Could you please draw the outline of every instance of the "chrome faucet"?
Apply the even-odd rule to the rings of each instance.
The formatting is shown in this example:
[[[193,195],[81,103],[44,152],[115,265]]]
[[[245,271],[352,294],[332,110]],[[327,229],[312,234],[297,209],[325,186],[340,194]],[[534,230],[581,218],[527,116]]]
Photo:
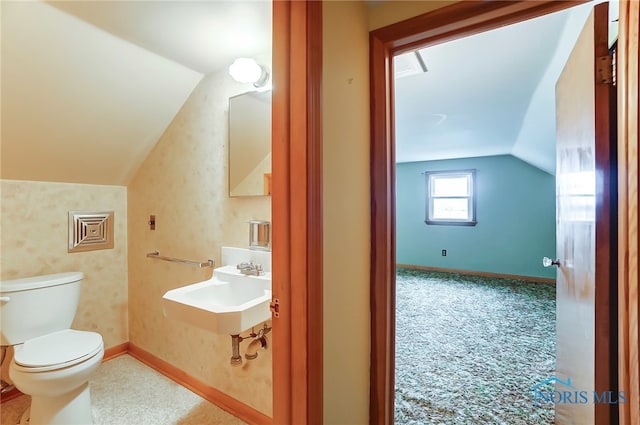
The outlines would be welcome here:
[[[238,264],[236,268],[244,275],[249,275],[260,276],[264,274],[264,272],[261,264],[256,264],[252,261],[250,262],[243,262]]]

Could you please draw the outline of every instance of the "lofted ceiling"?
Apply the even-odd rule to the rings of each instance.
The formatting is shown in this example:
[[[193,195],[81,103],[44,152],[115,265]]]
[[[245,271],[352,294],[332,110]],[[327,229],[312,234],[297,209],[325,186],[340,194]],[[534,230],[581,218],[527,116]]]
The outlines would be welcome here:
[[[267,1],[71,1],[67,2],[1,1],[2,69],[2,117],[1,178],[101,184],[126,185],[204,75],[224,69],[238,56],[256,57],[270,65],[271,47],[271,3]]]
[[[193,1],[185,0],[163,1],[148,0],[144,1],[50,1],[49,4],[96,26],[122,39],[204,74],[226,69],[238,57],[254,57],[266,54],[270,57],[271,47],[271,3],[267,0],[215,0]]]
[[[86,1],[1,1],[2,83],[1,178],[104,184],[126,185],[204,75],[225,69],[238,56],[255,57],[269,66],[271,59],[271,1],[223,1]],[[553,87],[590,7],[589,3],[563,12],[419,50],[429,71],[395,80],[397,160],[401,162],[505,154],[512,154],[548,172],[555,172],[555,135]]]
[[[417,51],[427,68],[426,72],[421,71],[413,51],[396,59],[396,67],[395,94],[396,156],[397,162],[408,162],[482,156],[511,154],[551,174],[555,174],[555,83],[592,6],[587,4],[560,12],[445,43],[424,48]]]

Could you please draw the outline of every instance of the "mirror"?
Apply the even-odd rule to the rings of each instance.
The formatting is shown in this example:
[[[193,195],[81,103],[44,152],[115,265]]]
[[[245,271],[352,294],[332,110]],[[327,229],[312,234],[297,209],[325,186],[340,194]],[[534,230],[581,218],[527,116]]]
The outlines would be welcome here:
[[[263,196],[271,194],[271,90],[260,92],[256,91],[243,94],[229,98],[229,197],[252,196]]]

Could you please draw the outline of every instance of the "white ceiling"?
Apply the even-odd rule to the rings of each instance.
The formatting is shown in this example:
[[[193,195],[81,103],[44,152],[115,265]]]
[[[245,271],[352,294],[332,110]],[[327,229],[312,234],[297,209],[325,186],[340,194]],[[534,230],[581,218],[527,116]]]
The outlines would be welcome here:
[[[150,151],[204,74],[224,70],[237,56],[252,56],[269,65],[271,61],[271,1],[188,1],[70,1],[66,2],[2,1],[2,178],[108,184],[126,184]],[[554,173],[555,161],[553,86],[590,6],[585,6],[422,50],[429,72],[396,80],[397,159],[401,162],[485,155],[512,154],[548,172]]]
[[[395,79],[396,161],[406,162],[494,155],[512,154],[549,173],[555,174],[555,83],[592,6],[585,5],[520,23],[418,50],[428,68],[427,72]]]
[[[264,56],[271,58],[271,0],[211,0],[197,1],[179,0],[165,1],[136,1],[48,1],[51,5],[77,17],[121,38],[166,58],[170,59],[201,73],[206,74],[225,69],[238,57],[249,57]]]
[[[239,55],[253,56],[269,66],[271,59],[271,3],[267,1],[254,2],[238,1],[73,1],[69,2],[1,1],[2,68],[2,178],[83,183],[126,185],[204,75],[225,69]]]

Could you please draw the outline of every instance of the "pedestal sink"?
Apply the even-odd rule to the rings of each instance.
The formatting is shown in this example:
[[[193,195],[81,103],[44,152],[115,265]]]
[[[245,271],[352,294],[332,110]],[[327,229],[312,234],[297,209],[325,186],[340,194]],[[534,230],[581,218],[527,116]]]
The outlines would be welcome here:
[[[271,318],[269,306],[271,298],[270,252],[253,253],[253,251],[231,248],[237,254],[246,251],[245,255],[237,257],[238,262],[268,260],[268,264],[261,264],[266,271],[260,276],[251,276],[242,274],[233,263],[215,269],[211,279],[170,290],[164,294],[162,301],[164,315],[169,318],[184,322],[216,333],[236,335]],[[223,262],[225,259],[225,247],[223,247]],[[232,259],[237,259],[232,255]]]

